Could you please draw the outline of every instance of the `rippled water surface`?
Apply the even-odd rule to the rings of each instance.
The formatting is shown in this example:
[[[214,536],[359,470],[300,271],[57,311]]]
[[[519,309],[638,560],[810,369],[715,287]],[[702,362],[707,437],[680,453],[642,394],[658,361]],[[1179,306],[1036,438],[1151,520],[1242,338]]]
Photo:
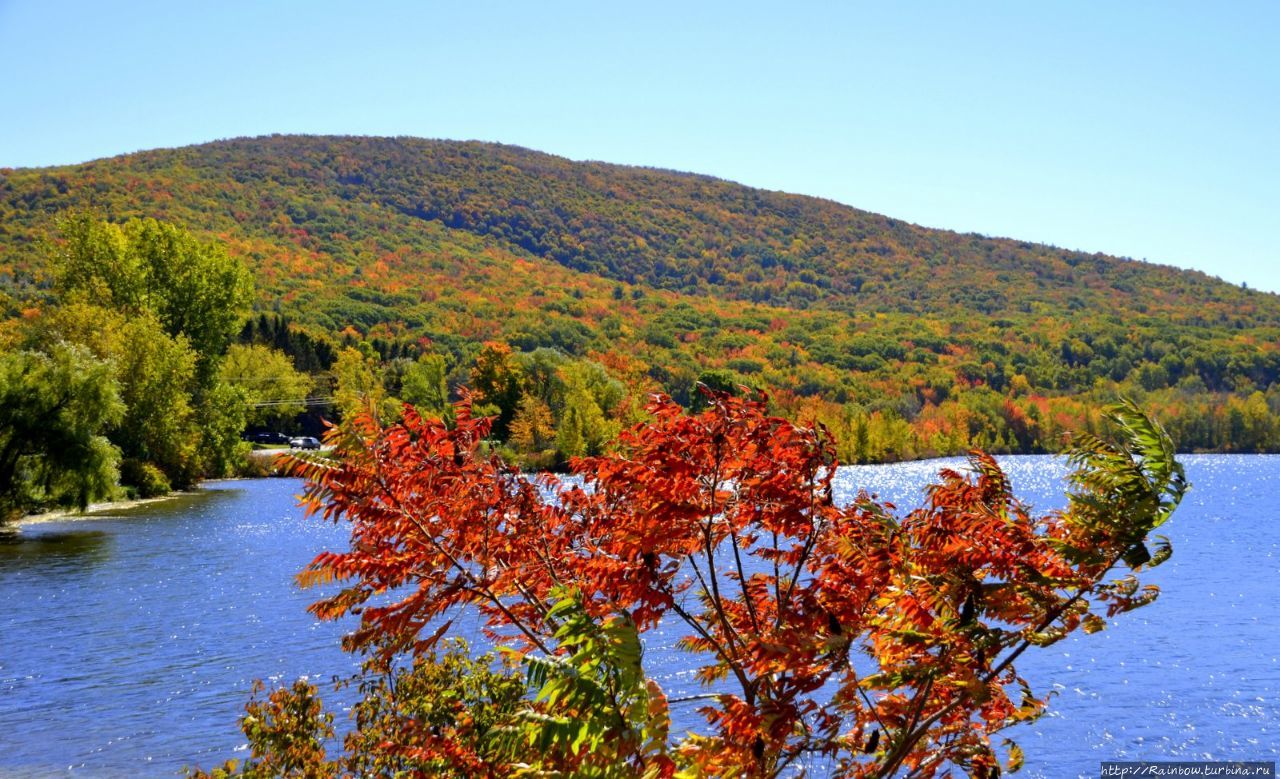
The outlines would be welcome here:
[[[301,483],[289,479],[214,483],[197,495],[103,518],[29,526],[17,539],[0,540],[0,776],[173,776],[185,765],[213,766],[242,746],[236,722],[253,678],[284,682],[304,674],[321,681],[354,668],[337,647],[342,625],[319,624],[304,611],[315,594],[297,591],[291,579],[319,550],[343,545],[344,529],[302,518],[293,501]],[[1143,579],[1161,584],[1164,594],[1153,606],[1119,617],[1102,634],[1076,637],[1026,656],[1019,666],[1037,689],[1057,689],[1050,714],[1035,724],[1007,731],[1027,752],[1027,775],[1045,777],[1096,776],[1099,761],[1110,759],[1280,759],[1280,510],[1280,457],[1264,456],[1184,456],[1194,488],[1166,529],[1176,547],[1173,559]],[[838,481],[844,500],[862,487],[906,509],[920,502],[920,490],[947,461],[844,468]],[[1002,458],[1020,495],[1041,509],[1060,504],[1062,465],[1049,457]],[[673,695],[691,686],[680,656],[663,646],[673,635],[650,635],[646,663]]]
[[[316,621],[305,610],[313,595],[296,590],[290,578],[321,549],[345,543],[343,530],[319,521],[303,521],[294,497],[302,483],[291,479],[213,483],[196,495],[141,507],[116,516],[28,526],[16,542],[0,542],[0,775],[173,776],[186,764],[209,768],[230,756],[243,741],[236,722],[255,678],[287,682],[303,674],[326,679],[353,666],[338,647],[341,627]]]

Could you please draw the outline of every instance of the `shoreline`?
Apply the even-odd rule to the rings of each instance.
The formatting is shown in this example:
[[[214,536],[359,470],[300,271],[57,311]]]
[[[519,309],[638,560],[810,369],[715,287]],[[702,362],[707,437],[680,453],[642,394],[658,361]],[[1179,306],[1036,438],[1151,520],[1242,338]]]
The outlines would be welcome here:
[[[85,521],[113,516],[115,512],[198,494],[205,485],[226,482],[232,482],[274,478],[280,478],[279,474],[268,474],[261,476],[234,476],[202,480],[192,489],[174,491],[162,496],[90,503],[83,511],[72,508],[57,509],[23,516],[7,524],[0,524],[0,534],[18,534],[24,527],[64,521]]]
[[[131,509],[140,506],[176,499],[193,493],[189,491],[176,491],[163,496],[91,503],[83,511],[76,509],[61,509],[23,516],[10,524],[7,530],[11,532],[19,532],[28,525],[37,525],[60,521],[80,521],[104,518],[114,511]]]
[[[196,494],[200,486],[210,483],[245,481],[282,477],[277,474],[258,476],[234,476],[215,479],[202,480],[195,490],[175,491],[163,496],[125,500],[92,503],[82,511],[75,509],[61,509],[24,516],[6,525],[0,523],[0,534],[20,532],[25,526],[61,521],[84,521],[110,516],[113,511],[124,510]],[[961,453],[904,460],[857,463],[842,463],[841,467],[865,467],[905,465],[923,463],[936,460],[962,459],[967,456]],[[1220,455],[1227,456],[1280,457],[1280,453],[1264,452],[1259,453],[1197,451],[1193,452],[1177,452],[1181,456],[1205,456]],[[1005,453],[993,456],[1000,457],[1045,456],[1059,458],[1066,456],[1060,452],[1042,453]],[[520,472],[524,475],[536,475],[547,474],[562,476],[568,472],[545,470],[539,471]]]

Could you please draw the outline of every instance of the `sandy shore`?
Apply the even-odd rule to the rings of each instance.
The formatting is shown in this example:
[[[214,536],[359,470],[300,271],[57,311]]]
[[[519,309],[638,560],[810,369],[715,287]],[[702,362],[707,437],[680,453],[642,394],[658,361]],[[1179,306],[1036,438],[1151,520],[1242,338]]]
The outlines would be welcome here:
[[[90,520],[110,516],[120,511],[155,503],[172,500],[197,494],[197,491],[176,491],[167,495],[150,498],[91,503],[84,511],[73,509],[63,509],[28,515],[6,525],[0,523],[0,532],[17,532],[24,526],[59,521],[71,521]],[[230,477],[208,480],[200,484],[211,484],[268,478],[257,476],[245,476],[243,477]]]
[[[109,515],[114,512],[139,506],[175,499],[192,494],[188,492],[175,492],[168,495],[151,498],[92,503],[83,511],[72,509],[59,510],[24,516],[8,526],[12,530],[17,530],[27,525],[33,525],[56,521],[66,521],[87,520]]]

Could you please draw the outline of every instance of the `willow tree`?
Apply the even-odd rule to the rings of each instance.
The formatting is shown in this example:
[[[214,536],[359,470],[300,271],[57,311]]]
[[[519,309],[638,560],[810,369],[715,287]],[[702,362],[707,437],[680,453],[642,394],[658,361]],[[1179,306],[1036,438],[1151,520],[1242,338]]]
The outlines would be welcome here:
[[[84,348],[59,344],[47,352],[21,351],[0,354],[0,524],[15,519],[25,511],[53,504],[70,503],[82,508],[93,500],[110,496],[116,481],[119,452],[103,435],[105,427],[121,419],[124,410],[110,364],[95,358]]]

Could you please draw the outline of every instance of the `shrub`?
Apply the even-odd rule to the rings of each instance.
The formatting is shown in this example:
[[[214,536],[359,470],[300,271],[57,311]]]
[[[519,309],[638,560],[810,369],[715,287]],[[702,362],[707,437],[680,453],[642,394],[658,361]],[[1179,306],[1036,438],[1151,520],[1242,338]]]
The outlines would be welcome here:
[[[134,459],[126,459],[121,462],[120,473],[121,484],[127,488],[132,488],[133,494],[140,498],[151,498],[165,495],[172,491],[172,486],[163,472],[154,464]]]

